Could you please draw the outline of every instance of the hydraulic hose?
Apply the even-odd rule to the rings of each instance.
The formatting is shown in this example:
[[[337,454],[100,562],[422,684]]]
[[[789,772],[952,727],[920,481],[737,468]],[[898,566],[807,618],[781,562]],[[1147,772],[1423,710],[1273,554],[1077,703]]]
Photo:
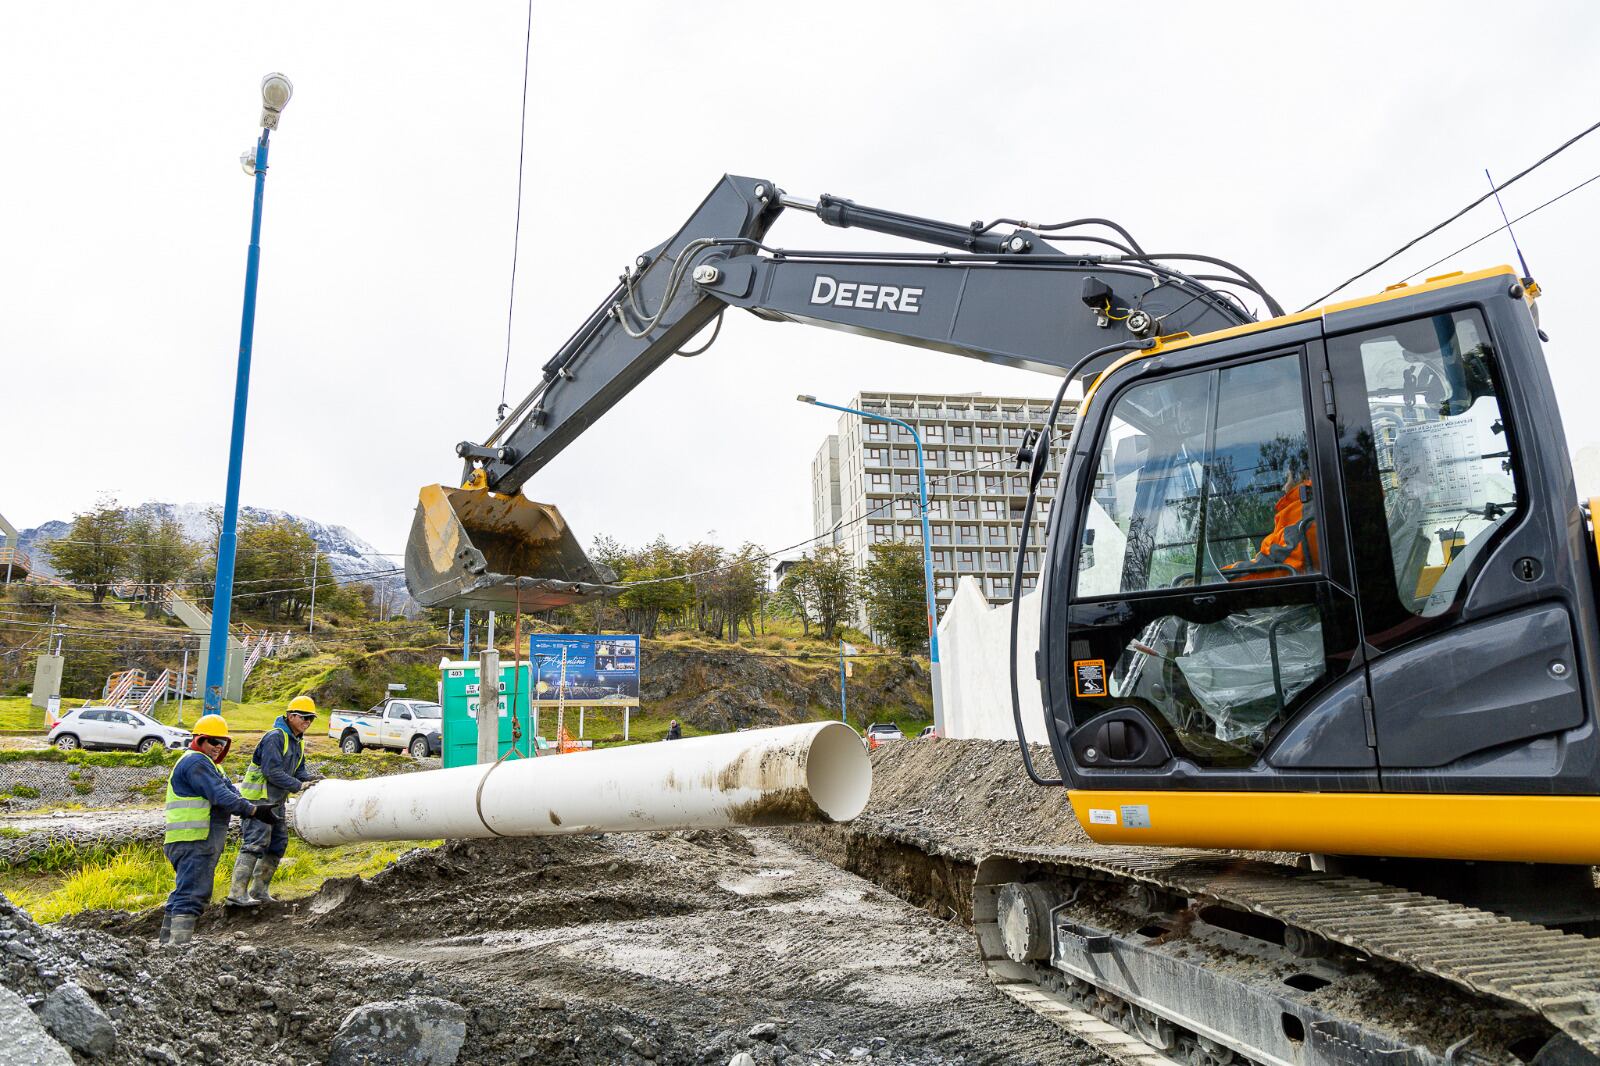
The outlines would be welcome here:
[[[1032,515],[1038,487],[1048,459],[1053,432],[1066,391],[1084,368],[1097,358],[1120,351],[1147,350],[1155,344],[1154,340],[1128,340],[1097,349],[1079,359],[1068,372],[1054,398],[1041,433],[1034,443],[1029,472],[1028,490],[1013,575],[1009,646],[1009,672],[1013,720],[1025,769],[1031,780],[1040,786],[1061,786],[1067,783],[1065,778],[1046,779],[1040,776],[1033,766],[1021,714],[1017,662],[1022,584],[1025,555],[1028,547]],[[1045,560],[1040,573],[1045,572],[1049,560]],[[1070,464],[1071,447],[1066,453]]]

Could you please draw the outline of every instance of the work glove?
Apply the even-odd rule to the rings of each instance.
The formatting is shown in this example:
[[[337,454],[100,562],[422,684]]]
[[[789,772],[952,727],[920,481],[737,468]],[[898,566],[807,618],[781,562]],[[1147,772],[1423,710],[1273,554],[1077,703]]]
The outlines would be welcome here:
[[[276,825],[280,823],[281,819],[270,805],[261,804],[254,807],[249,817],[269,825]]]

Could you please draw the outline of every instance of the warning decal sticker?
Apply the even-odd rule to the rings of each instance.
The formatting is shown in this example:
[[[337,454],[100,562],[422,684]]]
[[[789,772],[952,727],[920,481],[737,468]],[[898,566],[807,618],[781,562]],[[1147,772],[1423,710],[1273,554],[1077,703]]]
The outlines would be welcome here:
[[[1107,695],[1104,660],[1079,660],[1074,662],[1075,678],[1075,694],[1079,697],[1103,697]]]

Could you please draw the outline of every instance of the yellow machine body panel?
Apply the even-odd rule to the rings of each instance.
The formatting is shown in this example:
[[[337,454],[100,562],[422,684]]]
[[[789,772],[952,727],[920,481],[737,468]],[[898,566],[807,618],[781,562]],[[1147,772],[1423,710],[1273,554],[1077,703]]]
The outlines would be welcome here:
[[[1068,795],[1078,822],[1094,842],[1208,849],[1300,852],[1406,858],[1439,858],[1573,864],[1600,864],[1600,796],[1447,795],[1398,793],[1282,793],[1073,790]]]

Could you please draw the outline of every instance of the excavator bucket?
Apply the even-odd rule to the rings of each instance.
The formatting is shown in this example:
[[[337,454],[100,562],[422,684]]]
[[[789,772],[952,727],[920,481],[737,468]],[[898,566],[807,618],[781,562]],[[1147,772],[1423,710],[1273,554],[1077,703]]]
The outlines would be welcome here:
[[[607,567],[593,564],[555,506],[531,501],[520,495],[497,495],[484,490],[431,485],[422,488],[406,552],[406,580],[411,595],[425,607],[447,606],[503,611],[541,611],[613,593],[615,576]]]

